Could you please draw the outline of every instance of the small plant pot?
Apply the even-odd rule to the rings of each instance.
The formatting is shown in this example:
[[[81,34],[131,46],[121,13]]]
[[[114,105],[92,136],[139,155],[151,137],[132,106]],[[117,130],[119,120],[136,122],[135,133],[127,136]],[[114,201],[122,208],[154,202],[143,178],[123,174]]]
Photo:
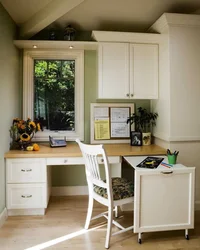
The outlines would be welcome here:
[[[142,133],[142,141],[144,146],[147,145],[151,145],[151,133],[149,132],[147,133]]]

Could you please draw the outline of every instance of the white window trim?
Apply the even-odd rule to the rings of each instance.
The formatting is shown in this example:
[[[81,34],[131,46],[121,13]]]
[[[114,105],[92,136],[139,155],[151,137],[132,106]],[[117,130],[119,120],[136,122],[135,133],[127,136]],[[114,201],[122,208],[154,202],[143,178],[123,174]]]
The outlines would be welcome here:
[[[33,120],[34,92],[33,74],[34,66],[34,59],[48,59],[75,60],[75,121],[75,131],[59,131],[57,132],[48,130],[44,131],[40,131],[36,133],[33,139],[36,141],[49,141],[49,134],[55,138],[62,138],[66,136],[67,141],[73,141],[77,138],[80,138],[80,140],[84,140],[84,50],[41,50],[25,49],[23,57],[23,119],[27,119],[28,116]]]

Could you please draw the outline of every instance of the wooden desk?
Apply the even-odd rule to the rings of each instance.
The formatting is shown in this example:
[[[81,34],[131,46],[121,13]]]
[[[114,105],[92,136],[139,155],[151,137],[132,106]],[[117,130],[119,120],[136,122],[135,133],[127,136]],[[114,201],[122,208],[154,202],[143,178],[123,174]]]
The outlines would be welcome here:
[[[50,148],[48,144],[40,144],[40,151],[26,151],[14,150],[10,151],[5,154],[6,166],[6,204],[8,212],[8,215],[29,215],[44,214],[47,207],[51,191],[51,165],[85,165],[78,145],[75,143],[69,143],[68,147],[58,148]],[[166,150],[156,145],[137,147],[130,146],[129,144],[105,144],[105,148],[107,153],[109,162],[111,165],[111,176],[121,176],[121,166],[122,156],[160,155],[165,155]],[[103,160],[99,157],[99,164]]]
[[[80,150],[77,144],[71,143],[65,147],[55,148],[51,148],[50,149],[49,144],[40,144],[40,150],[38,151],[27,151],[15,150],[11,150],[4,155],[5,158],[38,158],[48,158],[57,157],[55,158],[64,157],[82,157]],[[166,149],[162,148],[159,146],[153,144],[149,146],[131,146],[128,144],[104,144],[106,152],[108,156],[130,156],[151,155],[165,155],[166,153]]]

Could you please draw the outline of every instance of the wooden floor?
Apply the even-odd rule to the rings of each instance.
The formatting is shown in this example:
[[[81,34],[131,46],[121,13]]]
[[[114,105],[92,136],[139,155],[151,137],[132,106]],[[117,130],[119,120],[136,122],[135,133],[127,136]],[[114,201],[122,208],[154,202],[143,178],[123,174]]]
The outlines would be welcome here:
[[[51,199],[45,216],[25,216],[9,217],[6,222],[0,230],[0,250],[23,250],[27,249],[31,250],[48,249],[54,249],[58,250],[62,249],[79,250],[103,250],[104,248],[106,229],[106,224],[104,218],[93,221],[88,231],[83,230],[87,208],[87,197],[83,196],[71,196],[69,197],[52,197]],[[200,211],[195,214],[195,230],[189,230],[190,239],[188,242],[184,237],[184,230],[165,232],[146,233],[141,236],[143,241],[141,245],[137,243],[137,235],[130,231],[112,237],[110,249],[117,250],[175,250],[181,250],[185,249],[190,250],[200,249]],[[119,219],[126,226],[131,226],[133,218],[132,212],[125,212],[123,217]],[[104,207],[95,203],[95,209],[94,214],[97,214],[102,211]],[[119,230],[113,226],[114,231]]]

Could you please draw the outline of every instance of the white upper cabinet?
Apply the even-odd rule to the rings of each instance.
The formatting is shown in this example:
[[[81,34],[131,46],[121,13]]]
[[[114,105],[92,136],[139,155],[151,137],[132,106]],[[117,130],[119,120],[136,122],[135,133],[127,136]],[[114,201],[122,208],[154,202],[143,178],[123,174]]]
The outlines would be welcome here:
[[[157,99],[158,97],[158,45],[154,44],[130,44],[130,96],[135,99]]]
[[[127,93],[129,93],[129,43],[100,43],[98,53],[98,74],[99,78],[98,87],[98,98],[111,99],[127,99]]]
[[[154,44],[140,44],[118,43],[100,43],[98,53],[98,82],[98,98],[107,99],[154,99],[158,98],[158,45]]]

